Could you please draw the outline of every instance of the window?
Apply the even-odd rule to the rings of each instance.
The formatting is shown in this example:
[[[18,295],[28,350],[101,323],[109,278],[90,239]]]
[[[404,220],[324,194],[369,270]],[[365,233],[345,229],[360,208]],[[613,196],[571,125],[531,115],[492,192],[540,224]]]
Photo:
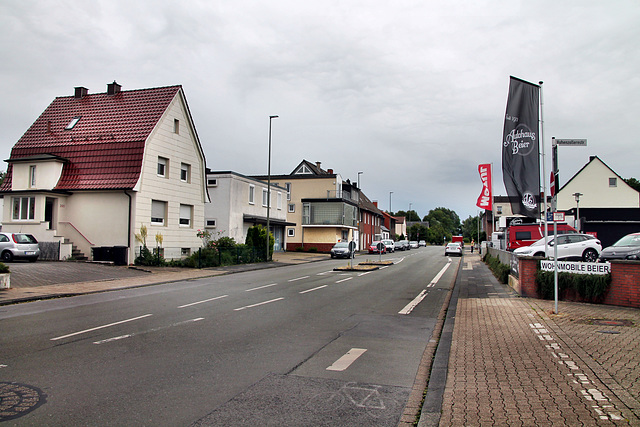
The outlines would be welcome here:
[[[609,178],[609,187],[617,187],[617,178],[613,177],[615,178]]]
[[[152,200],[151,223],[157,225],[165,225],[166,212],[167,202],[164,201]]]
[[[180,226],[190,226],[191,222],[193,207],[192,205],[188,205],[180,204],[180,213],[179,222]]]
[[[307,165],[303,164],[295,173],[296,175],[305,174],[311,174],[313,173],[309,167]]]
[[[189,248],[181,248],[181,256],[187,257],[191,255],[191,249]]]
[[[294,213],[295,211],[295,204],[288,204],[288,212],[290,213]]]
[[[262,205],[263,207],[272,206],[269,204],[268,206],[268,203],[267,205],[269,193],[268,195],[268,190],[263,188],[262,191]]]
[[[76,116],[78,117],[74,117],[65,128],[65,130],[70,130],[74,128],[74,127],[78,122],[81,118],[81,116]]]
[[[211,187],[216,187],[217,185],[217,179],[215,179],[209,178],[207,181],[207,185]]]
[[[496,208],[497,215],[498,214],[502,214],[502,207],[501,205],[497,205]]]
[[[216,223],[216,219],[206,219],[205,226],[207,228],[215,228],[217,224]]]
[[[250,185],[249,188],[249,204],[254,204],[255,202],[255,187],[254,185]]]
[[[29,169],[29,186],[33,188],[35,188],[36,184],[36,167],[35,165],[31,165]]]
[[[287,236],[290,237],[295,237],[295,229],[293,228],[288,228],[287,231]]]
[[[157,170],[157,175],[163,177],[168,177],[168,175],[169,159],[162,157],[158,157]]]
[[[287,200],[291,200],[291,183],[285,183],[285,186],[287,194]]]
[[[181,181],[186,182],[190,182],[190,165],[185,163],[181,163],[181,174],[180,172]]]
[[[174,119],[174,132],[175,134],[179,134],[180,127],[180,123],[179,119]]]
[[[277,194],[277,209],[280,210],[282,209],[282,194],[283,193],[279,192]]]
[[[35,217],[35,197],[14,197],[13,200],[13,213],[12,218],[15,220],[33,220]]]

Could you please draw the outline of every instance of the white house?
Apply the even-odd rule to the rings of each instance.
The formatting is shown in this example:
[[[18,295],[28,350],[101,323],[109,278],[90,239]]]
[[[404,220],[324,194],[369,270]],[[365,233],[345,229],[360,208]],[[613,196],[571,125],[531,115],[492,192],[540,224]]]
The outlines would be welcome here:
[[[211,201],[205,204],[205,228],[211,232],[214,237],[223,236],[231,237],[238,243],[245,243],[248,229],[257,224],[266,225],[267,219],[267,182],[229,171],[206,171],[207,185]],[[282,250],[285,246],[285,226],[294,226],[294,223],[287,222],[286,199],[286,189],[271,183],[271,196],[269,216],[269,227],[275,238],[274,251]]]
[[[178,258],[189,254],[202,244],[195,231],[204,223],[204,205],[208,200],[205,182],[205,157],[181,86],[122,91],[121,86],[114,82],[107,85],[107,93],[89,94],[87,88],[77,87],[73,96],[56,97],[13,147],[5,180],[0,190],[4,197],[3,231],[30,232],[41,242],[60,242],[59,258],[64,259],[72,255],[72,247],[75,247],[74,257],[91,256],[93,248],[116,247],[126,249],[126,262],[132,263],[140,247],[134,236],[144,224],[148,230],[147,246],[156,247],[155,235],[162,235],[164,256],[168,258]]]

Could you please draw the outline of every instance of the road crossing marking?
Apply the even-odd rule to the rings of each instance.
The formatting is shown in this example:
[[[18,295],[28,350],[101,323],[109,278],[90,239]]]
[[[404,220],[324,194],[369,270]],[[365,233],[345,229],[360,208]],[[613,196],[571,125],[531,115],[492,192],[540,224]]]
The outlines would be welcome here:
[[[357,348],[353,348],[344,355],[336,361],[330,366],[326,368],[326,370],[335,371],[344,371],[352,364],[363,354],[368,350],[366,349]]]
[[[215,297],[204,300],[191,303],[180,306],[177,308],[184,308],[200,304],[216,300],[228,297],[228,295],[223,295],[221,296]]]

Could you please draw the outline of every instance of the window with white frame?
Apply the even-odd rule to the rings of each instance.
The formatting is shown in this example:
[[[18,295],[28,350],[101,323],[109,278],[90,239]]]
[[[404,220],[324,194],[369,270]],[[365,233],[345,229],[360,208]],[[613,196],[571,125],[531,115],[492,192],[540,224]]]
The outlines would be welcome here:
[[[288,205],[288,212],[290,213],[294,213],[295,211],[295,204],[291,203],[289,204]]]
[[[279,192],[277,194],[277,209],[280,210],[282,209],[282,194],[283,193]]]
[[[268,206],[268,190],[264,188],[262,190],[262,205],[263,207],[272,206],[269,204]]]
[[[208,228],[214,228],[217,226],[216,219],[206,219],[205,223],[205,227]]]
[[[255,187],[254,185],[250,185],[249,188],[249,204],[255,204]]]
[[[151,224],[160,225],[165,225],[166,221],[167,202],[158,200],[152,200],[151,213]]]
[[[175,134],[179,134],[180,127],[180,123],[179,119],[174,119],[174,132]]]
[[[13,213],[12,218],[15,220],[34,220],[35,216],[35,197],[13,197]]]
[[[169,159],[162,157],[158,156],[157,171],[157,175],[163,177],[168,177]]]
[[[215,187],[219,184],[218,183],[217,179],[213,178],[208,178],[207,181],[207,185],[210,187]]]
[[[285,183],[285,186],[287,194],[287,199],[288,201],[291,200],[291,183]]]
[[[180,204],[180,211],[179,222],[180,226],[185,226],[187,227],[191,225],[192,221],[193,207],[192,205]]]
[[[295,237],[295,229],[293,228],[288,228],[287,231],[287,236],[290,237]]]
[[[180,177],[181,181],[186,182],[190,182],[190,165],[185,163],[181,163],[181,170]]]
[[[29,168],[29,185],[31,188],[35,188],[36,186],[36,167],[35,165],[31,165]]]

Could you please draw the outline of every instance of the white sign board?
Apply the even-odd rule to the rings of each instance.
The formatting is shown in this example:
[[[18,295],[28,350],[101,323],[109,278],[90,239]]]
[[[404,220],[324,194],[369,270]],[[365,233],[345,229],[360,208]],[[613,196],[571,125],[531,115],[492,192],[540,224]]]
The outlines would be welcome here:
[[[609,274],[611,271],[610,262],[602,263],[587,263],[583,262],[557,261],[558,268],[558,272],[562,272],[578,274]],[[543,260],[540,265],[542,271],[554,271],[554,261]]]
[[[570,146],[587,146],[587,139],[555,139],[555,141],[557,145]]]

